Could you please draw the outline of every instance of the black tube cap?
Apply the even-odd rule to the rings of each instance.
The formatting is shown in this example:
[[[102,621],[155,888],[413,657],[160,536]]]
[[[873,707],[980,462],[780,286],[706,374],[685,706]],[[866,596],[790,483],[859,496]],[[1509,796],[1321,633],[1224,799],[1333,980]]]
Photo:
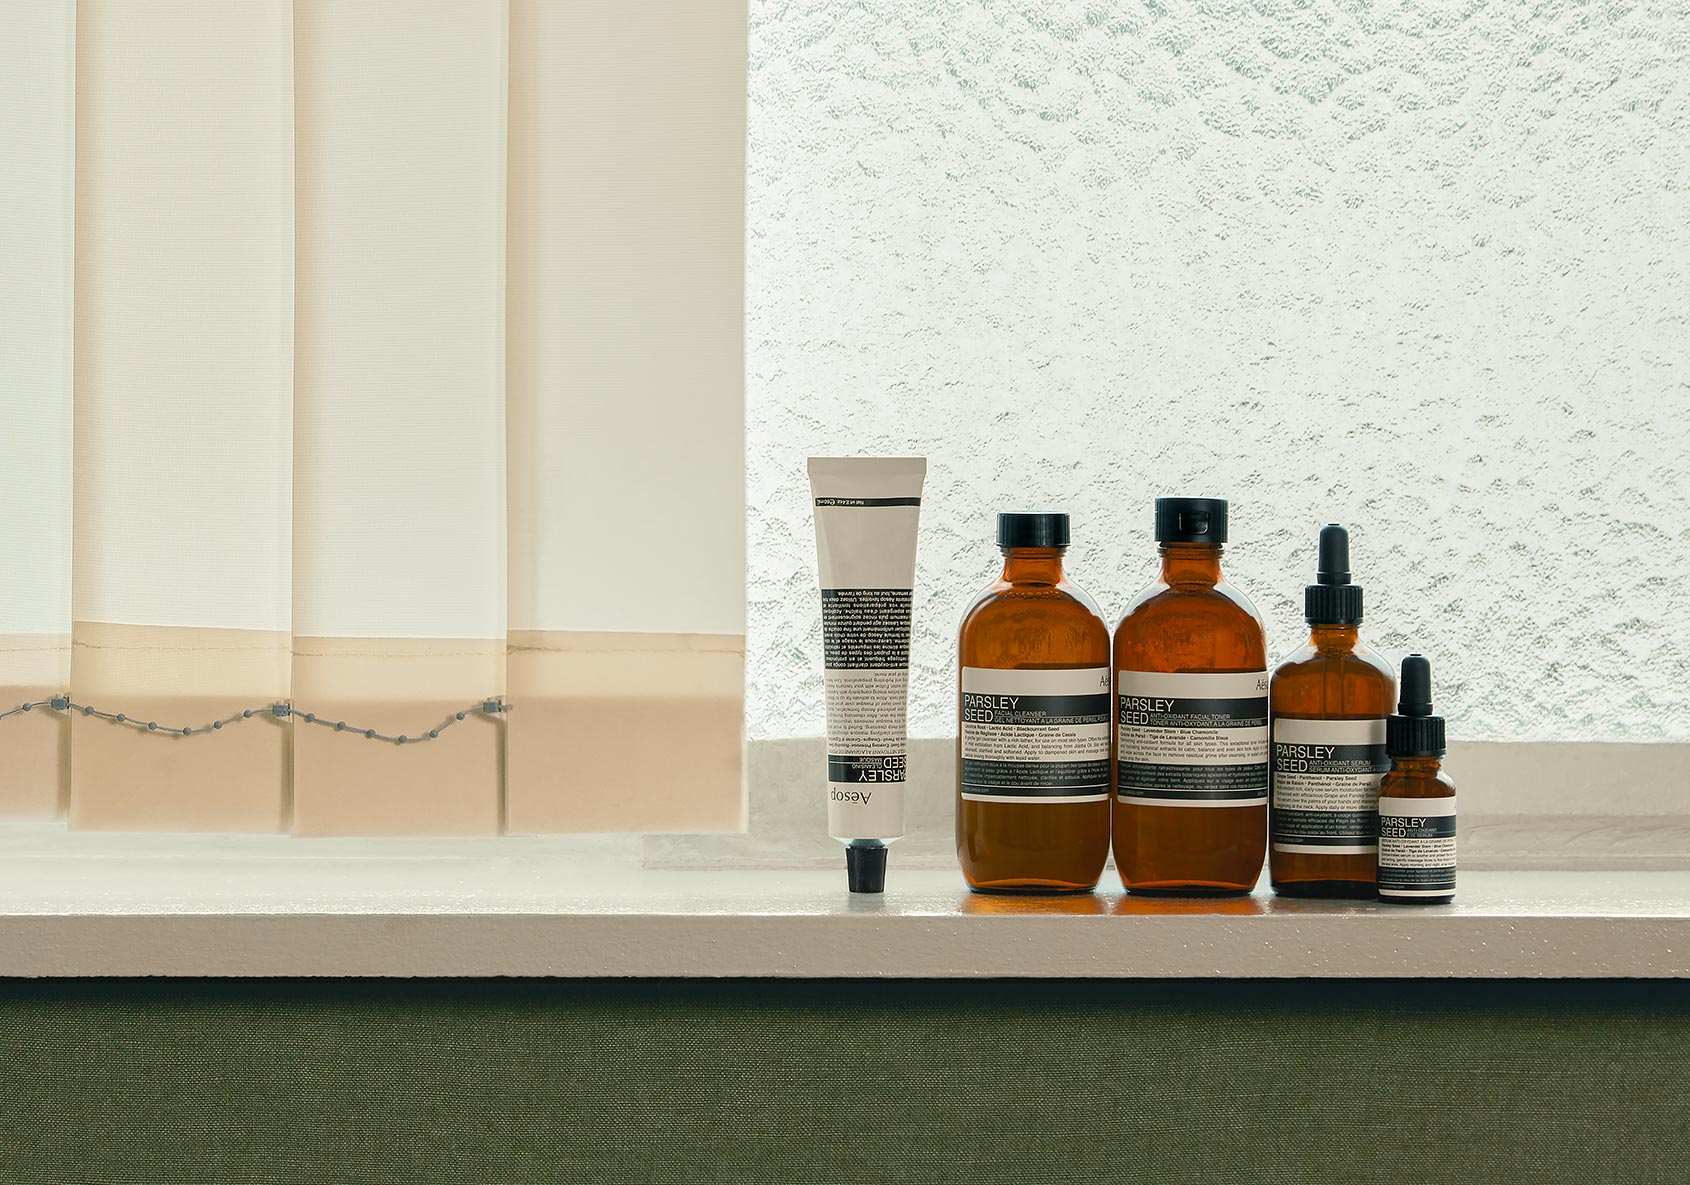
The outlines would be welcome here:
[[[1397,713],[1387,717],[1386,743],[1388,756],[1442,756],[1446,751],[1446,730],[1444,718],[1434,714],[1429,660],[1424,655],[1410,654],[1402,663]]]
[[[1362,620],[1363,598],[1361,586],[1352,583],[1349,556],[1349,541],[1346,529],[1337,524],[1329,524],[1322,528],[1319,538],[1319,556],[1316,583],[1305,586],[1305,619],[1309,624],[1356,625]]]
[[[1220,545],[1227,541],[1228,519],[1228,503],[1225,499],[1194,497],[1162,497],[1155,501],[1155,537],[1159,543],[1200,543]]]
[[[1065,513],[1049,512],[1007,512],[998,514],[997,531],[998,545],[1003,548],[1065,548],[1069,546],[1070,538],[1069,516]]]
[[[846,856],[849,891],[853,893],[880,893],[884,891],[888,849],[883,843],[874,845],[851,843],[846,848]]]

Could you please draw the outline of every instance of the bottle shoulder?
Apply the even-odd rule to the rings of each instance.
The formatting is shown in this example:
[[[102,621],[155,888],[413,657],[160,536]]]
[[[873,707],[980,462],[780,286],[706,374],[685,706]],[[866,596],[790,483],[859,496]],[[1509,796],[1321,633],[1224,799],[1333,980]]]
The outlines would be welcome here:
[[[1115,632],[1115,659],[1120,668],[1157,671],[1208,670],[1258,671],[1267,668],[1265,624],[1252,603],[1239,590],[1224,582],[1210,586],[1172,586],[1158,582],[1136,596],[1120,619]]]
[[[1148,586],[1135,596],[1119,620],[1117,628],[1148,625],[1183,615],[1232,617],[1249,620],[1259,627],[1265,627],[1260,613],[1246,595],[1225,580],[1213,585],[1171,585],[1158,581]]]
[[[1324,650],[1309,641],[1284,657],[1274,670],[1274,679],[1323,678],[1335,673],[1358,679],[1378,678],[1394,691],[1396,683],[1395,671],[1389,661],[1362,643],[1343,651]]]
[[[1391,668],[1380,656],[1361,647],[1341,650],[1320,647],[1311,642],[1286,657],[1274,670],[1270,688],[1270,707],[1275,716],[1308,719],[1379,719],[1394,710],[1396,699],[1396,678]]]
[[[1067,665],[1108,665],[1109,631],[1094,601],[1077,586],[1065,581],[1057,585],[1017,586],[998,581],[978,595],[965,610],[957,634],[962,665],[1001,667]]]
[[[1440,768],[1434,771],[1428,771],[1394,768],[1384,774],[1378,791],[1382,797],[1437,798],[1452,797],[1456,795],[1456,788],[1452,779]]]

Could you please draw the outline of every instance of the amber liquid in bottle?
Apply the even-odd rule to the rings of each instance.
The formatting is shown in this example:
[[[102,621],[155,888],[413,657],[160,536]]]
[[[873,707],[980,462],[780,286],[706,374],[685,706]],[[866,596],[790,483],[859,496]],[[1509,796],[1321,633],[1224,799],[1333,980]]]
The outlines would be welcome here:
[[[1389,664],[1359,642],[1357,625],[1314,625],[1307,645],[1286,660],[1274,673],[1270,695],[1276,740],[1285,734],[1280,721],[1378,721],[1378,747],[1383,750],[1384,721],[1394,707],[1397,683]],[[1371,899],[1376,893],[1376,844],[1344,845],[1373,849],[1335,854],[1283,849],[1314,846],[1295,842],[1283,832],[1279,819],[1270,817],[1270,878],[1275,892],[1290,896]],[[1276,743],[1273,762],[1283,761]],[[1377,824],[1370,821],[1366,831],[1372,832]],[[1277,798],[1270,811],[1279,810]]]
[[[1003,547],[1003,574],[968,607],[959,631],[959,723],[956,834],[959,861],[970,888],[985,893],[1076,893],[1094,890],[1108,857],[1110,813],[1107,748],[1109,636],[1097,607],[1084,592],[1064,579],[1061,547]],[[1068,781],[1093,784],[1052,787],[972,786],[964,772],[972,767],[974,780],[1004,781],[981,771],[988,767],[964,761],[968,712],[991,713],[965,694],[965,676],[972,670],[998,688],[1012,688],[1015,677],[1007,672],[1052,672],[1023,682],[1037,691],[1079,680],[1089,687],[1098,722],[1085,727],[1098,737],[1089,761],[1066,764]],[[996,737],[1014,736],[1006,727],[977,725],[974,736],[985,736],[980,727],[996,729]],[[1066,521],[1059,537],[1066,544]]]
[[[1387,745],[1392,765],[1379,785],[1378,894],[1381,900],[1406,904],[1444,904],[1453,900],[1456,884],[1456,787],[1440,766],[1446,748],[1445,721],[1433,711],[1430,665],[1425,656],[1413,653],[1404,659],[1397,712],[1387,719]]]
[[[1396,677],[1390,665],[1358,640],[1363,614],[1363,589],[1351,579],[1348,532],[1339,524],[1328,524],[1320,531],[1317,579],[1305,589],[1305,616],[1311,631],[1309,642],[1279,666],[1271,684],[1270,876],[1273,889],[1284,896],[1372,898],[1375,894],[1377,858],[1377,783],[1388,767],[1386,721],[1396,701]]]
[[[1115,715],[1119,788],[1113,815],[1113,851],[1124,886],[1132,893],[1183,895],[1230,895],[1250,892],[1258,880],[1264,861],[1267,829],[1266,710],[1266,642],[1263,624],[1249,600],[1225,581],[1221,569],[1225,503],[1219,503],[1218,543],[1161,542],[1161,578],[1137,597],[1119,623],[1113,643],[1113,663],[1118,681],[1124,672],[1155,672],[1254,675],[1260,679],[1233,681],[1261,689],[1260,793],[1241,800],[1245,805],[1152,805],[1133,795],[1126,784],[1130,775],[1120,767],[1124,706]],[[1158,536],[1162,535],[1162,505],[1158,505]]]

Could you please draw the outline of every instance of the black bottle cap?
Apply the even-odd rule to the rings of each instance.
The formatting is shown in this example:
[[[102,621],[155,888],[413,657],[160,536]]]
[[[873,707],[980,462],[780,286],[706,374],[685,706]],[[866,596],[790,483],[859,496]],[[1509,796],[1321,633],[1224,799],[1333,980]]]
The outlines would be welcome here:
[[[1067,548],[1070,541],[1069,517],[1066,513],[1048,512],[1007,512],[998,514],[997,533],[998,545],[1002,548]]]
[[[1398,711],[1387,718],[1386,742],[1388,756],[1442,756],[1446,751],[1445,719],[1434,714],[1429,660],[1420,654],[1410,654],[1402,662]]]
[[[1227,541],[1228,505],[1225,499],[1193,497],[1164,497],[1156,499],[1155,514],[1155,538],[1160,543],[1200,543],[1222,545]]]
[[[1351,582],[1348,535],[1346,529],[1337,524],[1329,524],[1322,528],[1319,538],[1319,556],[1316,583],[1305,586],[1305,619],[1309,624],[1354,625],[1362,621],[1363,599],[1362,587]]]
[[[888,848],[883,844],[867,844],[851,843],[846,848],[846,857],[849,891],[853,893],[880,893],[884,890]]]

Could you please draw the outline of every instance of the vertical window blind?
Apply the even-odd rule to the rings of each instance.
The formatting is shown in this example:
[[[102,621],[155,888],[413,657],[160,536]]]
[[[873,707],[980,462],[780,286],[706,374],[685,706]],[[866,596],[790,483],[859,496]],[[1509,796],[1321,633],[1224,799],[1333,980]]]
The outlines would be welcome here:
[[[743,2],[621,8],[529,0],[292,0],[83,0],[7,7],[0,15],[0,150],[23,167],[0,171],[0,246],[21,264],[0,275],[0,371],[0,496],[19,511],[0,519],[0,818],[61,819],[78,828],[362,835],[736,829],[743,824],[743,197],[746,15]]]

